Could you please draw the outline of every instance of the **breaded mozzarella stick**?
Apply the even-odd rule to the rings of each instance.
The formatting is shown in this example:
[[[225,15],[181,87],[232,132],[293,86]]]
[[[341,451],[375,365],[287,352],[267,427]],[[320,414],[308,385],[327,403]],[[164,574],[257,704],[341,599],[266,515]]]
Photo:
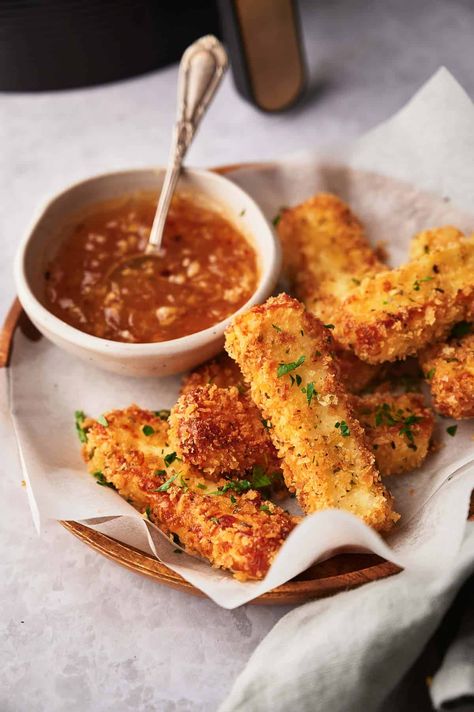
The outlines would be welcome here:
[[[399,517],[393,510],[390,496],[381,483],[362,428],[354,416],[349,397],[340,384],[333,357],[331,333],[296,300],[282,294],[236,318],[226,332],[226,350],[237,362],[250,386],[252,398],[269,424],[269,432],[281,460],[286,484],[296,495],[301,506],[307,513],[334,507],[348,510],[379,530],[388,530]]]
[[[271,502],[263,499],[259,492],[250,489],[250,484],[223,479],[217,482],[209,482],[198,471],[185,464],[168,446],[168,424],[152,412],[133,406],[127,409],[109,412],[98,421],[86,418],[80,425],[83,455],[90,473],[96,477],[99,484],[113,487],[189,553],[208,559],[213,566],[229,570],[240,580],[263,578],[282,544],[295,525],[296,519]]]
[[[342,304],[335,318],[335,337],[345,346],[354,350],[361,359],[371,363],[377,363],[399,359],[415,353],[432,342],[445,339],[454,323],[464,320],[470,320],[474,315],[474,239],[466,239],[457,245],[430,252],[394,270],[388,270],[366,278]]]

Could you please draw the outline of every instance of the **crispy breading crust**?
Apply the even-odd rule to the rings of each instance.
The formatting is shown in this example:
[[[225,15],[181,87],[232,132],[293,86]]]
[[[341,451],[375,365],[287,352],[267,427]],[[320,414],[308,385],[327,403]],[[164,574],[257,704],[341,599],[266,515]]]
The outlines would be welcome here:
[[[267,472],[279,471],[279,462],[273,446],[269,439],[259,411],[248,394],[240,394],[236,387],[220,388],[215,385],[198,386],[182,396],[171,411],[169,436],[173,447],[180,451],[184,460],[198,467],[211,476],[227,473],[243,473],[257,465]]]
[[[283,248],[283,265],[295,296],[303,302],[308,310],[326,323],[333,323],[335,310],[362,278],[386,269],[377,252],[369,243],[362,225],[344,202],[335,195],[320,193],[301,204],[283,211],[277,229]],[[351,351],[336,345],[337,354],[341,367],[341,376],[350,392],[357,393],[364,389],[378,374],[377,366],[362,363]]]
[[[252,398],[271,425],[269,433],[280,457],[286,484],[296,495],[303,509],[308,512],[334,507],[348,510],[379,530],[388,530],[399,517],[392,510],[391,498],[381,483],[362,428],[353,413],[348,396],[340,384],[334,359],[331,353],[333,347],[331,333],[296,300],[282,294],[236,318],[226,332],[226,350],[238,363],[251,387]]]
[[[233,386],[237,388],[240,394],[244,394],[248,389],[239,366],[225,353],[220,355],[215,359],[207,362],[184,377],[180,391],[181,396],[191,392],[197,387],[213,384],[219,387],[227,388]],[[363,362],[351,352],[343,348],[334,341],[334,352],[339,368],[340,376],[345,387],[350,393],[359,393],[372,383],[381,371],[380,367]]]
[[[463,232],[452,226],[441,226],[443,227],[428,229],[416,234],[411,241],[409,251],[409,256],[411,260],[415,260],[429,253],[461,244],[465,237]]]
[[[267,428],[262,429],[260,412],[252,402],[238,393],[234,387],[226,388],[211,386],[204,386],[188,392],[181,398],[175,411],[177,437],[174,442],[170,431],[170,439],[177,451],[181,452],[185,460],[196,466],[210,462],[216,463],[213,476],[228,472],[228,462],[232,463],[235,470],[241,472],[255,464],[261,464],[267,472],[274,473],[280,471],[280,463]],[[351,397],[356,417],[363,427],[381,476],[397,475],[418,468],[427,456],[434,423],[432,412],[425,405],[423,395],[382,393]],[[262,465],[262,452],[269,453],[271,466]],[[406,420],[414,415],[417,421],[411,425]],[[223,437],[221,437],[221,422],[226,423]],[[253,451],[254,461],[246,456]],[[255,439],[254,432],[260,433]],[[233,436],[228,437],[229,430]]]
[[[180,392],[181,395],[194,391],[195,388],[201,386],[214,385],[225,388],[234,386],[241,392],[248,390],[241,371],[238,365],[230,358],[226,352],[222,352],[216,358],[209,361],[200,366],[185,376],[182,382]]]
[[[305,304],[306,308],[324,321],[331,321],[334,307],[340,300],[345,298],[362,277],[386,269],[367,240],[363,226],[343,201],[336,196],[328,193],[320,193],[297,206],[283,210],[277,229],[283,247],[284,259],[284,267],[292,284],[296,296]]]
[[[419,354],[419,358],[427,383],[430,387],[435,409],[443,415],[457,419],[474,418],[474,334],[469,334],[460,339],[453,339],[445,343],[436,344],[428,348]]]
[[[360,358],[372,363],[395,360],[413,354],[431,342],[444,339],[454,323],[472,317],[474,310],[474,240],[465,239],[461,244],[429,253],[395,270],[388,270],[366,278],[342,304],[335,318],[335,336],[345,346],[353,349]]]
[[[397,475],[405,473],[420,467],[428,453],[434,426],[433,412],[427,407],[421,394],[410,393],[398,395],[387,393],[376,393],[360,397],[354,396],[353,401],[356,414],[366,433],[375,457],[378,468],[383,476]]]
[[[150,412],[133,406],[124,410],[113,411],[106,414],[107,427],[89,418],[83,424],[88,439],[81,449],[90,473],[102,473],[106,481],[113,484],[121,496],[131,501],[136,508],[147,513],[150,519],[185,548],[188,553],[206,558],[216,567],[231,570],[239,580],[263,578],[283,542],[295,525],[296,520],[272,502],[264,501],[257,491],[249,491],[241,496],[232,489],[219,493],[218,486],[225,487],[230,482],[209,483],[198,472],[184,463],[176,460],[167,464],[164,458],[171,453],[168,443],[168,424]],[[143,431],[143,426],[153,427],[154,433],[147,436]]]

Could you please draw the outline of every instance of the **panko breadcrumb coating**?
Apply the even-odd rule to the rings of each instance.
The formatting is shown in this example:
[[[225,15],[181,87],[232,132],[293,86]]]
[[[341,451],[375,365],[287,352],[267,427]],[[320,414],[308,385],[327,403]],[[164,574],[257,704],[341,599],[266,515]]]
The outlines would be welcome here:
[[[234,387],[198,386],[181,397],[171,414],[170,440],[185,461],[197,466],[213,463],[213,476],[225,474],[230,471],[230,465],[236,471],[235,477],[245,476],[245,471],[256,465],[270,475],[273,485],[278,487],[280,479],[274,475],[280,472],[280,463],[268,431],[268,423],[263,421],[260,412],[249,398],[239,393]],[[356,417],[364,428],[370,448],[374,454],[376,465],[382,477],[400,474],[419,467],[427,456],[434,423],[432,413],[425,405],[423,397],[419,394],[401,394],[383,393],[354,396],[352,402]],[[262,453],[266,453],[263,463]]]
[[[411,393],[396,395],[388,393],[376,393],[361,397],[353,396],[354,408],[358,418],[367,435],[368,440],[375,456],[376,462],[382,476],[399,475],[420,467],[427,457],[434,426],[433,412],[427,407],[421,394]]]
[[[263,578],[282,544],[295,525],[297,520],[273,503],[263,499],[260,493],[247,487],[248,483],[221,480],[217,483],[208,481],[197,471],[179,460],[168,444],[168,424],[152,412],[133,406],[127,409],[108,412],[99,421],[87,418],[80,425],[83,443],[82,450],[88,469],[100,483],[113,485],[120,495],[128,500],[189,553],[208,559],[213,566],[229,570],[240,580]]]
[[[197,466],[208,475],[242,473],[257,466],[270,473],[279,470],[279,461],[260,413],[248,394],[239,392],[236,387],[220,388],[214,385],[199,386],[181,396],[171,412],[169,437],[172,445],[179,451],[185,461]]]
[[[365,279],[342,304],[335,318],[335,336],[343,345],[354,350],[361,359],[371,363],[396,360],[415,353],[433,341],[441,340],[447,336],[453,324],[472,317],[474,313],[474,239],[465,239],[460,244],[428,253],[396,269],[378,273]]]
[[[241,371],[237,363],[230,358],[226,352],[224,351],[215,358],[203,364],[185,376],[181,385],[180,394],[183,395],[199,386],[216,385],[216,386],[226,388],[234,386],[241,392],[248,390]]]
[[[308,311],[315,315],[325,323],[334,323],[335,309],[360,282],[363,277],[386,269],[377,251],[371,247],[362,225],[346,204],[337,196],[327,193],[320,193],[299,205],[283,210],[277,228],[283,249],[283,265],[295,296],[304,303]],[[364,389],[378,374],[378,367],[360,361],[352,351],[337,345],[337,354],[341,367],[341,376],[350,392],[357,393]]]
[[[284,268],[291,282],[296,297],[301,300],[309,311],[325,322],[332,321],[334,307],[357,285],[362,277],[387,269],[369,243],[362,225],[346,204],[338,197],[328,193],[320,193],[299,205],[282,211],[277,230],[282,244],[284,256]]]
[[[460,419],[470,418],[474,417],[474,333],[469,333],[465,336],[458,339],[454,338],[445,343],[436,344],[426,349],[419,354],[419,358],[425,377],[426,381],[430,388],[435,409],[444,416]]]
[[[465,237],[464,233],[452,226],[441,226],[443,227],[428,229],[416,234],[411,241],[409,251],[409,256],[411,260],[415,260],[434,251],[438,251],[442,249],[459,245]]]
[[[381,483],[362,428],[354,416],[349,397],[341,385],[332,353],[333,341],[330,332],[296,300],[283,294],[235,318],[226,333],[226,350],[237,362],[250,385],[252,398],[269,424],[269,432],[281,460],[286,484],[296,495],[301,506],[307,513],[334,507],[350,511],[378,530],[388,530],[399,517],[392,509],[391,497]]]
[[[191,392],[198,386],[214,385],[225,388],[235,386],[240,394],[244,394],[249,388],[245,381],[238,365],[224,352],[214,359],[200,366],[185,376],[182,383],[180,391],[181,395]],[[351,393],[359,393],[365,389],[371,384],[380,372],[380,368],[363,362],[351,352],[343,348],[335,342],[333,352],[338,364],[341,379],[346,389]]]

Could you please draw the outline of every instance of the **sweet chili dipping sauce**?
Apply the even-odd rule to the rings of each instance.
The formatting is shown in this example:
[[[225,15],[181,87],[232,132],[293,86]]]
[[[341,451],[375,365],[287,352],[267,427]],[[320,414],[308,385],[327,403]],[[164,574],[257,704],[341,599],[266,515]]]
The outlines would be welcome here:
[[[241,233],[219,213],[202,204],[196,199],[182,195],[174,197],[165,227],[162,257],[152,257],[128,262],[123,258],[134,257],[145,249],[156,208],[156,196],[141,194],[97,205],[65,232],[59,251],[45,272],[45,299],[47,308],[55,315],[77,329],[96,336],[120,342],[147,343],[170,340],[200,331],[223,320],[245,304],[257,287],[258,279],[257,257],[254,249]]]

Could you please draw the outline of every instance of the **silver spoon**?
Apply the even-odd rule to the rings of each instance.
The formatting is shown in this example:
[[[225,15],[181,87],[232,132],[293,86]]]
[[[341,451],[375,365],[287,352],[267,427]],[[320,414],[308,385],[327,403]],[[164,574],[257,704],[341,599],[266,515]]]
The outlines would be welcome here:
[[[179,68],[177,106],[177,115],[167,169],[151,231],[145,251],[146,255],[157,255],[160,250],[166,220],[170,205],[180,174],[183,160],[190,145],[201,120],[219,86],[228,65],[227,55],[223,46],[214,36],[208,35],[199,39],[184,51]]]
[[[162,256],[161,245],[166,221],[170,205],[181,171],[183,160],[204,114],[218,88],[228,66],[227,54],[221,43],[211,34],[199,39],[187,48],[182,57],[179,68],[177,104],[177,116],[174,128],[170,154],[167,168],[151,230],[144,252],[122,258],[107,272],[106,279],[110,280],[126,267],[139,267],[142,260]]]

